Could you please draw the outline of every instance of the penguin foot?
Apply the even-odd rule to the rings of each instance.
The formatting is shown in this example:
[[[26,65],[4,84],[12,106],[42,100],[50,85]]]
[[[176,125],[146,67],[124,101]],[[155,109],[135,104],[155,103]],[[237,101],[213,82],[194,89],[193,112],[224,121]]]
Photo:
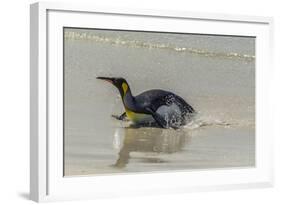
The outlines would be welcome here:
[[[128,121],[126,118],[126,112],[123,113],[123,114],[119,116],[117,115],[111,115],[112,117],[118,120],[124,121]]]

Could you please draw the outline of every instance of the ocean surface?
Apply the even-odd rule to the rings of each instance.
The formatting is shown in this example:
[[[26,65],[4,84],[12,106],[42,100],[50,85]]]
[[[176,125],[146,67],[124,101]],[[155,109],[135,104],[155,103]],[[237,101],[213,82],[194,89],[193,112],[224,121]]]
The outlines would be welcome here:
[[[100,30],[65,28],[64,33],[64,170],[64,176],[165,171],[248,167],[255,166],[255,38],[251,37],[204,35],[144,32]],[[114,77],[122,77],[128,80],[133,96],[150,89],[162,89],[172,91],[183,98],[194,107],[198,114],[185,126],[177,130],[145,127],[141,128],[133,128],[129,122],[124,122],[114,119],[110,115],[119,115],[125,112],[117,89],[110,84],[96,79],[97,76]]]

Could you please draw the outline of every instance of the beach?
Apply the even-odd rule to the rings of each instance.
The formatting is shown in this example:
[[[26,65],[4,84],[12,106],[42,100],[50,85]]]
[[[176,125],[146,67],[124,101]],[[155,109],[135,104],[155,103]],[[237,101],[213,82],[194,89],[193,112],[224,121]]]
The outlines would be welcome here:
[[[64,176],[70,176],[124,173],[176,171],[186,170],[234,168],[255,166],[255,37],[245,37],[161,33],[118,31],[65,28],[64,35]],[[135,128],[128,122],[124,122],[114,119],[111,115],[121,115],[124,111],[122,101],[117,89],[112,84],[95,79],[99,76],[114,77],[122,77],[126,79],[134,96],[150,89],[161,89],[173,92],[180,96],[193,106],[198,113],[188,124],[176,130],[149,127]]]

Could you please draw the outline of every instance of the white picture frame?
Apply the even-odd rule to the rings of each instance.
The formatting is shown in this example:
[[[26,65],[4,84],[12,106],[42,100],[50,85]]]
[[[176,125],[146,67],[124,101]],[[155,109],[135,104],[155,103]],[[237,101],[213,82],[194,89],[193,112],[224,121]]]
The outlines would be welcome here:
[[[268,187],[273,185],[273,135],[270,128],[271,114],[265,108],[270,106],[270,99],[267,94],[271,86],[270,82],[273,71],[272,60],[273,30],[273,19],[269,17],[248,16],[190,12],[184,11],[166,11],[112,8],[98,8],[94,5],[62,3],[44,3],[31,4],[30,27],[30,75],[31,79],[30,88],[31,125],[30,132],[30,198],[35,201],[44,201],[82,199],[89,199],[93,198],[168,193],[258,187]],[[62,172],[63,161],[62,154],[62,99],[63,91],[61,82],[62,74],[62,29],[66,26],[88,28],[102,28],[136,30],[165,31],[230,35],[257,36],[256,49],[256,166],[251,168],[222,169],[155,173],[147,173],[110,175],[64,178]],[[151,181],[151,186],[147,187],[146,181]]]

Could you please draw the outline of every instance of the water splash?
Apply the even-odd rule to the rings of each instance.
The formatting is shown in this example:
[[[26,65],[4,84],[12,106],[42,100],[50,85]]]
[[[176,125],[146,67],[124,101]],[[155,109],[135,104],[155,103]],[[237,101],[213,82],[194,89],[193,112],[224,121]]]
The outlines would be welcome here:
[[[232,125],[232,124],[222,120],[216,119],[203,119],[197,118],[192,120],[183,127],[190,130],[192,130],[207,126],[216,126],[231,127]]]
[[[222,127],[226,128],[243,127],[250,127],[254,128],[255,126],[255,121],[253,121],[250,119],[232,119],[234,118],[221,119],[216,116],[205,116],[201,114],[199,114],[193,118],[184,126],[183,127],[184,129],[193,130],[198,129],[204,127]]]
[[[65,40],[73,40],[88,41],[92,41],[101,43],[105,43],[113,45],[117,45],[129,47],[134,48],[159,49],[172,51],[180,53],[189,53],[195,55],[203,56],[207,57],[226,58],[224,59],[242,60],[248,62],[254,61],[255,60],[255,56],[254,55],[242,54],[234,52],[225,53],[223,52],[214,52],[203,49],[201,49],[190,47],[179,47],[171,44],[146,42],[135,40],[130,40],[123,38],[118,37],[116,38],[112,38],[99,35],[91,34],[84,32],[65,31],[67,32],[64,32],[64,36]]]

